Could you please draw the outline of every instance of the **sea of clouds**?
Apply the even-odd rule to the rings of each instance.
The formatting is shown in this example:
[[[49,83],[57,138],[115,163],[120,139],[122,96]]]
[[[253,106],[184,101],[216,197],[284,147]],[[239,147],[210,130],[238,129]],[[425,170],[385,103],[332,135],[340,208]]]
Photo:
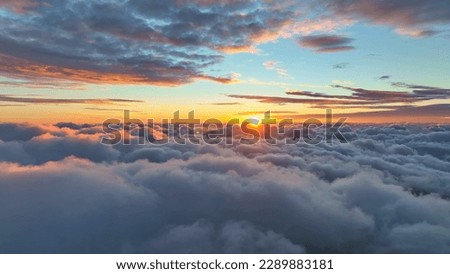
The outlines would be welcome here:
[[[313,145],[304,144],[271,146],[266,144],[225,146],[221,145],[102,145],[99,140],[103,134],[100,126],[62,123],[54,125],[0,124],[0,253],[450,253],[450,126],[391,125],[387,126],[347,126],[342,130],[349,142]]]

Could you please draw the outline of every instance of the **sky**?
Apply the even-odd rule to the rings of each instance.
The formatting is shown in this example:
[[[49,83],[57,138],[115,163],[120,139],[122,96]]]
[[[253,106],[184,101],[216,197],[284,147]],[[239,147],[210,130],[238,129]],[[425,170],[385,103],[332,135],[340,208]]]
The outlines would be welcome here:
[[[156,1],[146,2],[130,0],[110,1],[59,1],[8,0],[0,2],[0,73],[0,122],[56,123],[61,121],[99,123],[108,118],[121,118],[124,109],[131,110],[135,118],[170,118],[177,109],[183,116],[193,109],[199,118],[244,119],[270,110],[277,116],[299,119],[324,113],[326,108],[332,108],[334,113],[349,117],[349,122],[376,123],[415,122],[426,123],[448,123],[450,114],[450,5],[446,0],[418,1],[378,1],[372,0],[332,1],[210,1],[206,0],[184,1]]]
[[[450,38],[450,2],[446,0],[288,0],[284,1],[140,0],[44,0],[1,0],[0,9],[0,253],[175,253],[351,253],[450,253]],[[231,127],[221,135],[219,128],[200,131],[157,124],[159,119],[172,118],[176,110],[185,119],[192,110],[198,119],[262,118],[264,112],[271,111],[272,117],[294,119],[299,122],[313,117],[322,118],[330,108],[336,119],[347,117],[347,123],[338,127],[320,126],[316,123],[287,126],[283,132],[254,123],[247,126],[254,132],[269,133],[280,141],[270,145],[264,138],[253,145],[245,128]],[[140,127],[106,128],[102,122],[113,118],[123,120],[124,110],[129,110],[131,118],[156,119],[146,132]],[[174,138],[162,145],[165,136],[205,137],[203,142],[181,144]],[[204,140],[217,134],[223,142],[213,145]],[[112,142],[118,132],[122,142]]]

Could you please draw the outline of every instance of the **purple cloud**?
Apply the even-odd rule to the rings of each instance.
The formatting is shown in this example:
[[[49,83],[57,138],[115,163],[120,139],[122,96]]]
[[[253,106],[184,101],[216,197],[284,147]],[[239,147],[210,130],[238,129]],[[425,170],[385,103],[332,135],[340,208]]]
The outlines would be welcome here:
[[[312,49],[317,52],[322,53],[329,53],[343,51],[353,50],[355,48],[349,44],[354,40],[345,36],[335,35],[313,35],[301,37],[298,41],[300,46]]]

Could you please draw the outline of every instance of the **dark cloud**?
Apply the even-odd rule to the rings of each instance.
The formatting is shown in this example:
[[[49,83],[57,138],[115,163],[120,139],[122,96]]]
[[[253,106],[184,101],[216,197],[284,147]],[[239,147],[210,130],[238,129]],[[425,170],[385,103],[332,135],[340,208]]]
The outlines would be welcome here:
[[[349,99],[360,99],[362,100],[383,103],[393,103],[404,102],[408,103],[415,102],[421,99],[417,98],[412,94],[408,92],[406,92],[398,91],[400,92],[381,90],[372,90],[361,88],[357,88],[339,85],[334,85],[333,88],[339,88],[347,90],[352,91],[352,95],[347,97]]]
[[[350,100],[346,101],[337,101],[333,99],[328,100],[321,98],[316,99],[304,98],[295,98],[285,97],[269,96],[249,95],[245,95],[229,94],[228,97],[235,98],[243,99],[256,100],[261,103],[280,104],[292,103],[295,104],[311,104],[315,105],[322,104],[331,104],[329,105],[341,103],[354,104],[371,104],[368,102],[361,102],[357,100],[351,101]]]
[[[350,123],[365,123],[369,121],[373,123],[399,123],[403,122],[420,123],[444,123],[446,124],[450,122],[450,118],[448,114],[450,110],[450,104],[436,104],[438,105],[416,106],[411,106],[407,105],[399,106],[345,106],[337,105],[339,106],[332,106],[334,105],[319,107],[320,108],[338,109],[340,110],[356,108],[381,109],[376,111],[370,111],[347,113],[341,113],[338,111],[334,111],[333,115],[336,117],[346,117]],[[310,118],[325,119],[325,114],[317,114],[315,115],[307,114],[305,115],[293,115],[287,116],[287,118],[298,119],[306,119]]]
[[[67,128],[75,130],[79,130],[83,129],[90,128],[94,127],[96,125],[90,124],[78,124],[70,122],[60,122],[53,125],[59,128]]]
[[[332,68],[337,69],[343,69],[348,68],[346,67],[350,64],[348,63],[339,63],[332,66],[334,67]]]
[[[381,76],[377,79],[382,80],[387,80],[391,78],[391,76],[389,75],[385,75]]]
[[[398,122],[400,118],[413,117],[417,117],[417,122],[436,122],[437,120],[442,121],[442,119],[449,121],[448,114],[450,110],[450,104],[437,104],[439,105],[417,106],[406,106],[398,108],[397,109],[385,112],[385,111],[361,113],[346,115],[350,117],[355,116],[359,118],[366,118],[364,117],[373,118],[377,117],[380,118],[388,118],[397,119]],[[389,122],[393,122],[392,120]]]
[[[401,0],[397,1],[381,0],[340,0],[336,1],[323,1],[322,3],[330,10],[339,16],[351,17],[357,20],[369,21],[376,24],[389,25],[395,28],[399,33],[419,37],[427,37],[435,34],[439,31],[435,27],[450,23],[450,3],[445,0],[417,1]]]
[[[41,135],[45,133],[45,130],[39,127],[35,126],[17,124],[9,123],[2,123],[4,124],[0,124],[0,140],[7,141],[14,141],[12,140],[20,141],[25,141],[29,140],[34,137]]]
[[[183,225],[172,227],[158,238],[148,242],[148,246],[158,253],[185,253],[187,249],[192,253],[214,253],[218,252],[223,253],[266,253],[269,249],[273,253],[304,253],[304,247],[294,244],[283,236],[272,231],[262,231],[250,223],[245,221],[235,222],[228,222],[219,226],[204,221],[200,221],[189,225]]]
[[[439,89],[441,88],[429,86],[424,85],[420,85],[412,84],[401,82],[393,82],[392,85],[393,87],[404,88],[413,89],[418,90],[416,89],[427,90],[434,90]]]
[[[79,158],[88,159],[94,162],[111,162],[118,159],[120,153],[110,147],[105,146],[99,143],[96,137],[91,137],[87,135],[73,136],[66,136],[60,137],[56,136],[42,135],[43,136],[33,138],[23,143],[23,142],[0,143],[0,149],[1,153],[0,160],[5,161],[9,160],[11,158],[24,164],[40,164],[52,161],[58,161],[70,156],[75,156]],[[8,146],[12,144],[12,148]]]
[[[7,8],[0,18],[3,28],[0,37],[0,72],[3,76],[20,79],[30,86],[51,86],[53,79],[60,79],[60,85],[79,82],[86,83],[144,84],[171,86],[181,85],[200,79],[226,83],[235,81],[232,76],[209,75],[204,73],[205,68],[222,61],[224,52],[254,51],[253,46],[261,42],[275,39],[282,34],[284,28],[294,23],[295,11],[282,5],[278,6],[263,2],[235,1],[220,2],[198,1],[155,1],[151,2],[135,1],[61,1],[51,0],[41,5],[38,1],[3,1],[0,7]],[[8,81],[3,84],[14,85],[17,81]]]
[[[335,88],[340,88],[352,91],[354,93],[349,98],[353,99],[372,100],[376,100],[382,103],[415,102],[424,101],[436,99],[448,99],[450,96],[450,89],[420,85],[416,85],[396,82],[396,83],[391,84],[395,87],[410,89],[412,91],[400,91],[378,90],[371,90],[338,85],[334,85]]]
[[[391,114],[402,113],[401,110],[413,109],[415,103],[428,101],[438,99],[446,99],[450,98],[450,90],[445,88],[434,87],[423,85],[418,85],[396,82],[391,84],[397,88],[411,89],[409,91],[375,90],[338,85],[333,85],[332,87],[351,91],[351,95],[339,95],[308,91],[295,91],[294,89],[285,93],[294,97],[267,96],[236,94],[229,94],[227,97],[251,100],[255,100],[262,103],[277,104],[308,104],[316,108],[375,108],[400,110]],[[427,117],[433,114],[431,111]],[[432,106],[428,109],[432,111]]]
[[[327,53],[352,50],[355,48],[349,44],[354,40],[345,36],[335,35],[312,35],[310,36],[306,36],[299,38],[298,42],[300,46],[312,49],[317,52],[322,53]]]
[[[98,143],[101,134],[89,135],[81,133],[88,129],[97,130],[98,126],[61,123],[58,127],[7,124],[0,127],[0,218],[7,224],[2,229],[0,253],[323,253],[450,253],[450,201],[450,189],[446,184],[450,179],[449,137],[450,127],[403,125],[381,126],[345,126],[342,130],[351,141],[345,144],[320,144],[315,146],[300,144],[294,146],[238,145],[229,147],[201,145],[168,145],[157,147],[151,145],[105,146]]]
[[[85,83],[136,84],[146,84],[168,86],[176,86],[199,80],[210,80],[225,84],[235,82],[232,71],[227,75],[206,74],[206,69],[222,61],[224,53],[243,52],[253,52],[259,43],[306,34],[299,41],[300,45],[323,53],[353,50],[352,39],[344,36],[327,34],[311,35],[311,33],[323,33],[338,28],[342,18],[348,22],[348,18],[393,26],[401,33],[424,37],[439,33],[438,26],[449,23],[447,0],[417,1],[390,1],[360,0],[305,3],[291,2],[274,4],[269,1],[182,1],[178,0],[145,2],[136,0],[120,1],[65,1],[49,0],[44,2],[30,0],[0,2],[2,32],[0,36],[0,74],[8,79],[0,82],[3,86],[18,86],[54,88],[81,89]],[[285,71],[278,68],[277,72],[286,75]],[[308,17],[302,14],[315,14],[318,16]]]
[[[241,52],[254,52],[256,44],[306,34],[299,41],[300,45],[322,53],[353,50],[352,39],[344,36],[327,34],[311,35],[311,33],[323,33],[338,28],[342,18],[348,22],[348,18],[393,26],[401,33],[421,37],[434,35],[439,32],[438,27],[449,23],[448,4],[446,0],[419,1],[355,0],[323,1],[308,3],[291,2],[274,4],[269,1],[183,1],[177,0],[144,2],[136,0],[120,1],[59,1],[9,0],[0,2],[2,32],[0,36],[0,74],[6,78],[0,85],[11,86],[80,89],[86,83],[141,84],[176,86],[199,80],[209,80],[221,83],[231,83],[236,81],[231,71],[229,75],[214,75],[205,73],[206,69],[222,61],[224,53]],[[278,69],[281,74],[285,76],[285,71]],[[316,14],[309,17],[302,14]]]
[[[397,88],[410,89],[409,91],[375,90],[338,85],[332,87],[351,91],[351,95],[339,95],[308,91],[287,91],[286,94],[296,97],[265,96],[238,94],[229,94],[228,97],[257,101],[261,103],[272,104],[307,104],[314,108],[325,109],[356,109],[360,108],[364,109],[379,109],[384,111],[360,112],[349,114],[339,114],[344,116],[353,118],[353,121],[360,122],[364,119],[372,118],[377,119],[377,122],[383,122],[382,118],[386,118],[385,122],[393,122],[410,121],[411,117],[415,117],[416,121],[422,123],[431,121],[448,123],[448,104],[436,104],[424,106],[416,106],[415,104],[432,100],[450,98],[450,89],[397,82],[391,84]],[[286,118],[312,118],[312,115],[293,115],[290,117],[286,114]],[[315,118],[322,117],[325,115],[315,115]]]

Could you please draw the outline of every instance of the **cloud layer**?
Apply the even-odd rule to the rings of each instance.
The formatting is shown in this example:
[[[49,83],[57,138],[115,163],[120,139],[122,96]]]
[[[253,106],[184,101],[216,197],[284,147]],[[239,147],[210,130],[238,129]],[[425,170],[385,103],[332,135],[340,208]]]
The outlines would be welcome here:
[[[139,1],[64,1],[48,1],[44,4],[32,1],[11,2],[7,1],[0,4],[7,9],[0,16],[0,22],[4,26],[0,39],[1,73],[5,76],[29,79],[55,78],[59,79],[92,83],[126,83],[162,85],[177,85],[190,82],[196,79],[206,79],[229,84],[233,80],[229,77],[214,76],[203,73],[203,69],[222,60],[222,55],[217,52],[240,50],[251,47],[254,39],[262,39],[285,23],[287,17],[285,13],[272,13],[256,4],[245,1],[231,1],[225,5],[204,1],[191,2],[175,1],[154,1],[150,3]]]
[[[240,52],[256,52],[258,44],[283,38],[299,38],[300,45],[321,52],[335,52],[353,49],[351,38],[335,35],[335,31],[358,21],[389,25],[402,34],[422,37],[435,34],[450,23],[449,5],[447,0],[417,1],[378,1],[372,0],[330,1],[291,1],[280,3],[269,1],[206,1],[202,0],[190,1],[177,0],[144,2],[137,0],[111,1],[66,1],[48,0],[44,2],[32,0],[2,1],[0,5],[0,23],[3,27],[0,36],[0,74],[12,80],[1,81],[2,85],[16,85],[79,88],[80,83],[133,84],[144,84],[170,86],[182,85],[197,80],[210,80],[222,83],[231,83],[235,81],[231,71],[224,75],[216,75],[209,68],[222,61],[225,54]]]
[[[395,28],[400,34],[404,34],[419,37],[434,35],[440,30],[435,28],[450,23],[450,3],[445,0],[415,1],[403,0],[396,1],[382,0],[338,0],[336,1],[326,1],[326,7],[338,16],[349,16],[355,19],[367,21],[382,25],[389,25]]]
[[[51,79],[58,79],[69,82],[125,84],[123,83],[174,86],[202,79],[225,83],[234,82],[233,77],[212,75],[205,72],[208,67],[221,61],[224,53],[254,51],[255,44],[275,39],[283,35],[288,36],[299,31],[293,27],[296,11],[288,8],[284,5],[272,5],[263,1],[228,1],[224,2],[202,1],[157,1],[147,2],[131,0],[125,1],[62,1],[50,0],[45,3],[31,0],[25,1],[3,1],[0,5],[0,22],[3,27],[0,37],[0,73],[4,76],[28,81],[30,86],[49,83]],[[305,27],[300,31],[305,31],[309,28]],[[6,83],[12,85],[14,80]]]
[[[139,145],[104,146],[99,144],[101,130],[98,126],[61,123],[56,126],[40,126],[5,124],[0,125],[0,218],[3,224],[0,236],[0,252],[35,253],[121,253],[304,253],[352,253],[356,252],[369,253],[450,253],[450,188],[449,127],[431,126],[364,126],[342,129],[350,143],[329,145],[268,146],[263,144],[249,146],[167,145],[163,146]]]
[[[326,109],[343,109],[345,110],[357,108],[364,109],[383,109],[386,111],[343,114],[348,117],[363,118],[373,118],[378,119],[382,117],[393,119],[384,120],[384,122],[399,122],[403,121],[422,122],[436,122],[448,123],[448,113],[450,105],[445,103],[440,104],[416,105],[419,103],[424,103],[436,100],[450,99],[450,89],[446,88],[428,86],[398,82],[392,82],[391,87],[402,90],[375,90],[348,86],[336,85],[331,86],[334,88],[350,91],[350,95],[336,94],[329,94],[318,92],[299,90],[292,90],[285,92],[286,96],[268,96],[241,94],[227,94],[226,96],[239,99],[252,100],[267,104],[304,104],[313,108]],[[382,76],[381,79],[389,79],[389,76]],[[413,121],[405,118],[409,118],[418,119]]]

